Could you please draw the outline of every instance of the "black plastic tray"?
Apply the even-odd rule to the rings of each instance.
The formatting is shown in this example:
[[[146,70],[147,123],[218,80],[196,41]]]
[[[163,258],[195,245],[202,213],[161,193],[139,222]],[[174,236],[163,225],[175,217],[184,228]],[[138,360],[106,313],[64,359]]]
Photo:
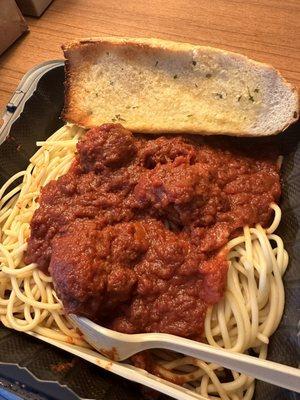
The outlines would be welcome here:
[[[22,396],[29,399],[43,399],[48,398],[63,399],[131,400],[143,398],[141,386],[127,381],[71,355],[26,335],[0,327],[0,384],[20,394],[19,388],[23,389]],[[35,141],[44,140],[63,124],[59,117],[63,105],[64,97],[63,88],[64,72],[62,60],[43,64],[26,74],[8,106],[4,117],[5,123],[0,129],[0,186],[15,173],[25,168],[31,155],[36,151]],[[282,169],[283,193],[282,203],[283,217],[279,232],[283,239],[290,256],[290,263],[284,278],[286,301],[283,319],[279,328],[271,339],[268,358],[272,360],[296,367],[299,363],[299,342],[300,338],[298,325],[300,318],[300,231],[299,227],[300,215],[300,125],[298,124],[273,139],[281,149],[281,153],[285,156]],[[261,382],[257,382],[254,400],[295,400],[300,398],[298,394]],[[63,364],[67,367],[61,369],[56,367]],[[267,146],[270,139],[257,139],[264,140]],[[15,384],[16,376],[20,382]],[[19,385],[25,383],[25,388]]]

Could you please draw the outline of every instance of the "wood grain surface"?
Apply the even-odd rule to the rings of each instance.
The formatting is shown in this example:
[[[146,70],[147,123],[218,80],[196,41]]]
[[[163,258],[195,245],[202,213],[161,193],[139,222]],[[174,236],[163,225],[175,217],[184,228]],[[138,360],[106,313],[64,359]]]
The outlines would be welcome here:
[[[61,44],[75,38],[106,35],[150,36],[213,46],[242,53],[259,61],[269,63],[281,71],[284,77],[296,85],[300,90],[300,0],[138,0],[55,0],[39,19],[27,18],[31,31],[21,38],[0,57],[0,110],[2,111],[25,72],[35,65],[47,60],[62,58]]]

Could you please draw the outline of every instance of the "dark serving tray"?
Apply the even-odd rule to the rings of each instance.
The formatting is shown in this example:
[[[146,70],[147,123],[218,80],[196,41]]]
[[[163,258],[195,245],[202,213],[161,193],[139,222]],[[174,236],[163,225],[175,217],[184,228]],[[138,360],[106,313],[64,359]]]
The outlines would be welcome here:
[[[29,336],[5,328],[0,326],[0,398],[15,400],[22,398],[39,400],[52,399],[62,400],[85,399],[110,400],[132,400],[144,398],[144,394],[141,386],[114,375],[72,355]],[[4,123],[0,128],[0,186],[16,172],[26,168],[29,158],[36,152],[35,141],[44,140],[63,124],[59,117],[63,105],[64,97],[63,87],[64,71],[62,61],[51,61],[35,68],[25,75],[7,108],[4,118]],[[283,318],[278,329],[271,339],[269,348],[268,359],[296,367],[300,364],[300,334],[299,330],[300,310],[300,231],[299,227],[300,217],[300,124],[297,124],[271,140],[279,145],[284,158],[282,170],[283,191],[282,204],[283,216],[279,231],[290,257],[290,263],[284,278],[286,300]],[[295,400],[300,398],[296,393],[258,381],[256,385],[254,400]],[[265,142],[266,146],[271,139],[256,139]],[[163,394],[160,398],[167,399]]]

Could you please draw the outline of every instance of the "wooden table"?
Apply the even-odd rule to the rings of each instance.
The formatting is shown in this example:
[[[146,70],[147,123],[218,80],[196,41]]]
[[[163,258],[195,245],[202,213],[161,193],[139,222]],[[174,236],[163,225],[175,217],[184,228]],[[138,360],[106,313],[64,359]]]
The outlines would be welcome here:
[[[55,0],[40,19],[28,18],[30,32],[21,38],[7,51],[0,58],[0,111],[4,108],[24,73],[33,66],[46,60],[62,58],[60,44],[74,38],[108,35],[151,36],[214,46],[242,53],[257,60],[271,64],[300,89],[300,0],[139,0]]]

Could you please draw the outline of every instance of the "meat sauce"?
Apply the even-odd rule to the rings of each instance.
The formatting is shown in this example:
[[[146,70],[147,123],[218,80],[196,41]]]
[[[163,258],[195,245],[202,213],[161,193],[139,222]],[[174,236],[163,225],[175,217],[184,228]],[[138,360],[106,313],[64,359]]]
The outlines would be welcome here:
[[[270,203],[278,201],[280,194],[280,181],[275,153],[263,149],[245,150],[228,139],[190,139],[182,137],[159,137],[155,139],[137,138],[119,124],[108,124],[88,131],[77,147],[77,154],[67,174],[47,184],[42,190],[39,201],[40,205],[32,219],[26,262],[35,262],[45,272],[50,272],[57,292],[67,312],[85,316],[110,328],[125,333],[152,332],[165,332],[201,341],[206,308],[221,299],[225,289],[228,265],[224,246],[229,239],[239,234],[244,225],[267,224],[271,215]]]

